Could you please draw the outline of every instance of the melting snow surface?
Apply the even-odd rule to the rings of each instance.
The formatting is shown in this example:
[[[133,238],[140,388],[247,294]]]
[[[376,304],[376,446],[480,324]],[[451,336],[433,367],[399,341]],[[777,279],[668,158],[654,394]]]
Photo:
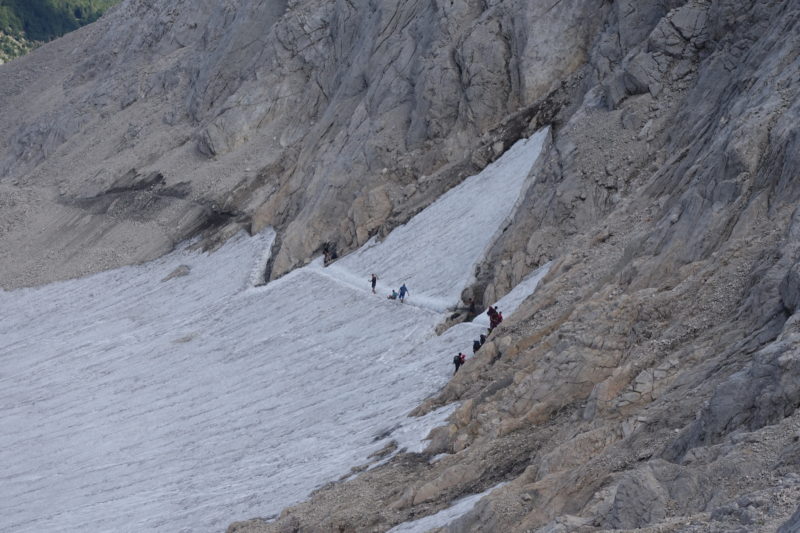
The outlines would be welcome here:
[[[423,449],[422,438],[452,412],[452,406],[422,419],[408,418],[406,413],[449,381],[452,353],[469,348],[477,324],[460,325],[437,337],[433,331],[446,307],[454,305],[482,255],[529,183],[528,175],[548,132],[544,131],[519,143],[481,174],[466,180],[381,243],[373,243],[325,269],[317,262],[261,287],[253,287],[253,277],[272,241],[270,232],[254,238],[238,237],[210,256],[184,249],[147,264],[36,288],[0,293],[0,422],[0,531],[68,531],[222,531],[230,522],[255,516],[269,516],[306,497],[312,489],[344,475],[392,439],[411,451]],[[411,295],[405,304],[387,300],[384,294],[406,281]],[[381,277],[379,295],[370,294],[368,278],[373,271]],[[187,276],[160,281],[182,264],[192,268]]]

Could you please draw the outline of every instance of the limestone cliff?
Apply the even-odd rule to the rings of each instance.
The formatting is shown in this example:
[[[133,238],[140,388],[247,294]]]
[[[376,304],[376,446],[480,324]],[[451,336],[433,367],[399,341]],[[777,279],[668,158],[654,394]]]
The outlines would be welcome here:
[[[535,266],[551,259],[556,262],[534,297],[491,339],[439,395],[420,407],[415,415],[452,401],[463,402],[447,426],[433,431],[426,456],[405,456],[348,482],[322,488],[306,503],[285,511],[276,523],[249,522],[233,525],[229,531],[375,531],[446,507],[459,497],[509,481],[444,531],[715,531],[794,531],[797,526],[800,352],[798,348],[798,155],[800,2],[686,1],[612,2],[591,42],[585,63],[562,81],[567,88],[554,119],[553,141],[525,204],[480,269],[477,284],[467,292],[488,303],[504,293]],[[426,460],[440,453],[450,454],[435,462]]]
[[[256,232],[271,224],[280,231],[269,275],[275,278],[319,253],[326,242],[345,252],[401,222],[462,178],[485,165],[520,135],[520,129],[496,131],[506,117],[535,104],[587,61],[589,44],[611,6],[572,0],[532,6],[529,2],[435,1],[278,1],[266,3],[249,0],[174,2],[127,0],[96,23],[4,67],[0,90],[4,104],[0,113],[0,174],[7,202],[0,245],[4,259],[23,245],[29,253],[3,263],[3,286],[19,286],[151,258],[199,231],[236,225]],[[30,212],[13,208],[22,202],[38,206]]]

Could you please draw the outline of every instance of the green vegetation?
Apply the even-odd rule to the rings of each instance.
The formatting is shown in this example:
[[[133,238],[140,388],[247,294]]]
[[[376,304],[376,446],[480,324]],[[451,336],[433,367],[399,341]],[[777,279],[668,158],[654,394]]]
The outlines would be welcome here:
[[[33,48],[33,43],[22,38],[6,34],[0,31],[0,64],[13,58],[23,55]]]
[[[23,54],[37,43],[46,42],[96,20],[110,7],[120,0],[0,0],[0,59],[13,57]]]

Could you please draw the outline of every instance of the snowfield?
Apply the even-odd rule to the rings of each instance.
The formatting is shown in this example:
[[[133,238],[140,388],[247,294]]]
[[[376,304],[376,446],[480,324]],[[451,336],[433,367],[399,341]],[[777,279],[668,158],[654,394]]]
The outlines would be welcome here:
[[[345,475],[392,439],[409,451],[421,451],[428,431],[449,416],[455,405],[419,419],[406,417],[410,410],[449,381],[452,356],[460,350],[471,355],[471,342],[486,326],[482,317],[436,336],[434,329],[472,278],[474,268],[505,223],[533,179],[529,174],[549,133],[546,129],[518,143],[496,162],[452,190],[380,243],[373,242],[324,269],[319,260],[260,288],[253,283],[275,236],[269,231],[255,237],[238,236],[212,255],[181,249],[157,261],[33,289],[0,292],[0,421],[0,530],[17,532],[66,531],[194,532],[223,531],[230,522],[257,516],[268,517],[303,499],[316,487]],[[532,291],[547,269],[540,269],[498,305],[506,316]],[[405,304],[387,300],[385,295],[405,281],[411,293]],[[373,271],[379,276],[378,295],[372,295],[368,278]],[[189,266],[189,274],[162,281],[182,265]]]

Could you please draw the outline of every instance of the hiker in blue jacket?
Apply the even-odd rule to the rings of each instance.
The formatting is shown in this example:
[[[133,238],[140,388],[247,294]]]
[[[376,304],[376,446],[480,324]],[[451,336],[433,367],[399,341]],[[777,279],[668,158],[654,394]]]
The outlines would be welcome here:
[[[404,284],[400,287],[399,292],[399,299],[402,304],[406,295],[406,294],[410,294],[405,284]]]

